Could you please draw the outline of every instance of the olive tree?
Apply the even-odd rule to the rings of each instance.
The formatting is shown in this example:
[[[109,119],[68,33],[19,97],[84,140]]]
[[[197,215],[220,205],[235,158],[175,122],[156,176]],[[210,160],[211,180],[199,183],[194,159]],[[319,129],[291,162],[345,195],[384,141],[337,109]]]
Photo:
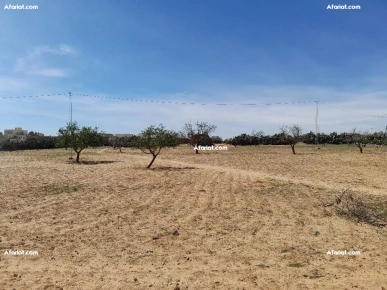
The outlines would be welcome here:
[[[294,124],[296,125],[290,126],[285,126],[280,127],[280,137],[284,143],[291,146],[292,152],[294,154],[296,154],[295,150],[295,146],[298,142],[302,141],[302,128],[298,125]]]
[[[367,142],[368,137],[369,133],[367,132],[363,132],[359,131],[355,128],[353,128],[349,134],[348,136],[348,140],[349,144],[355,144],[359,149],[360,153],[363,153],[363,148]]]
[[[152,154],[152,159],[147,168],[150,168],[158,155],[159,155],[162,148],[171,147],[175,147],[179,145],[179,134],[171,130],[166,130],[164,126],[161,123],[158,127],[154,126],[155,125],[150,126],[141,132],[133,141],[133,146],[139,149],[143,152],[147,154]]]
[[[58,145],[64,147],[73,149],[76,153],[76,162],[79,163],[80,154],[85,148],[102,146],[105,143],[106,139],[102,134],[98,133],[98,128],[84,127],[80,128],[77,122],[69,122],[66,127],[58,129],[58,134],[59,138],[58,141]]]
[[[216,127],[215,125],[211,125],[206,122],[201,122],[197,121],[194,126],[191,122],[184,125],[183,131],[187,136],[190,140],[190,145],[195,146],[193,147],[198,148],[199,145],[208,145],[206,144],[201,144],[204,142],[208,143],[213,141],[209,138],[209,134],[215,131]],[[195,148],[196,154],[200,154],[199,153],[198,149],[196,149]]]

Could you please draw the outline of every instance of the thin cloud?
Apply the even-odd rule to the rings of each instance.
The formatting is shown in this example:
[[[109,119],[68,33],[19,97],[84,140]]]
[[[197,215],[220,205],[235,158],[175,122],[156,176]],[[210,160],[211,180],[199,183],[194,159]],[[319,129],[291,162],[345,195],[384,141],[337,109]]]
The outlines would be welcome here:
[[[214,124],[218,127],[215,134],[226,138],[245,133],[250,133],[254,130],[261,130],[268,134],[278,133],[278,128],[283,125],[300,124],[304,132],[315,131],[316,103],[300,104],[286,104],[282,102],[294,102],[308,100],[307,96],[314,95],[325,102],[319,105],[319,131],[327,133],[335,131],[340,132],[348,131],[355,127],[361,130],[384,130],[387,122],[387,118],[377,118],[355,114],[360,113],[371,115],[387,116],[387,112],[384,108],[385,98],[387,91],[378,90],[348,91],[324,87],[292,86],[279,86],[274,89],[264,88],[256,89],[248,88],[249,95],[242,89],[233,91],[231,95],[246,96],[233,99],[231,103],[273,103],[273,105],[246,106],[236,105],[217,106],[213,105],[198,105],[203,103],[229,103],[225,101],[219,102],[224,93],[221,89],[218,95],[214,94],[213,99],[204,94],[190,93],[186,91],[169,95],[145,96],[141,98],[127,94],[122,98],[129,99],[158,100],[182,103],[195,102],[197,105],[184,105],[126,101],[118,99],[104,99],[88,97],[77,95],[73,95],[73,119],[79,121],[81,125],[97,126],[104,131],[114,133],[124,132],[136,134],[149,125],[162,123],[169,128],[181,130],[184,124],[190,121],[204,121]],[[33,99],[34,103],[28,103],[29,110],[43,111],[45,107],[58,113],[51,123],[51,116],[44,116],[47,120],[47,133],[54,134],[57,130],[57,125],[64,125],[59,122],[54,125],[55,120],[61,120],[64,124],[68,119],[68,96],[51,96]],[[4,109],[16,119],[22,118],[20,109],[13,101],[8,103],[2,103]],[[96,92],[92,95],[120,98],[119,95],[107,95]],[[267,94],[264,100],[251,97],[263,95]],[[349,111],[343,111],[326,105],[331,105]]]
[[[33,84],[29,81],[18,78],[14,78],[2,76],[0,74],[0,97],[4,95],[1,93],[16,92],[23,92],[32,88]]]
[[[63,77],[67,76],[67,74],[65,70],[61,69],[44,69],[36,71],[36,74],[43,76],[50,77]]]
[[[15,65],[14,70],[15,72],[20,73],[49,77],[66,77],[68,74],[65,69],[61,68],[51,68],[45,57],[47,55],[52,55],[60,57],[63,56],[75,56],[77,53],[75,49],[69,45],[61,44],[57,48],[53,48],[48,46],[42,46],[36,47],[23,56],[18,58]]]
[[[76,50],[72,47],[68,45],[64,44],[61,44],[59,47],[59,52],[60,50],[61,54],[68,55],[74,55],[76,54]]]
[[[293,87],[290,91],[289,87],[279,87],[270,91],[268,97],[274,105],[246,106],[235,105],[229,106],[203,105],[182,105],[145,102],[135,102],[120,100],[110,100],[74,96],[74,118],[81,117],[83,121],[94,123],[106,131],[116,130],[135,133],[140,131],[149,125],[163,123],[167,126],[179,129],[187,122],[191,120],[207,121],[218,126],[217,135],[228,137],[245,132],[249,133],[255,129],[264,131],[268,133],[276,133],[281,125],[301,124],[305,132],[315,130],[316,103],[302,104],[274,104],[280,100],[284,101],[283,95],[286,95],[285,101],[297,101],[311,94],[323,98],[328,91],[330,99],[326,98],[326,105],[319,105],[319,127],[321,132],[347,131],[354,127],[361,129],[374,128],[384,128],[386,119],[360,115],[355,113],[362,113],[370,115],[387,116],[387,112],[381,105],[387,92],[379,91],[357,92],[345,92],[329,88],[305,87]],[[187,92],[168,95],[163,100],[173,102],[183,103],[196,98],[195,103],[202,103],[202,100],[207,99],[207,103],[217,103],[204,95],[194,94],[194,98]],[[252,98],[237,98],[234,103],[254,103]],[[328,106],[328,104],[335,105],[340,108],[349,110],[344,111]],[[260,95],[263,91],[256,91],[255,95]],[[263,102],[255,99],[255,104]],[[124,98],[131,99],[130,95]],[[77,107],[76,103],[83,104]],[[149,100],[156,98],[145,98]],[[103,120],[99,116],[104,116]],[[340,101],[331,101],[335,99]]]

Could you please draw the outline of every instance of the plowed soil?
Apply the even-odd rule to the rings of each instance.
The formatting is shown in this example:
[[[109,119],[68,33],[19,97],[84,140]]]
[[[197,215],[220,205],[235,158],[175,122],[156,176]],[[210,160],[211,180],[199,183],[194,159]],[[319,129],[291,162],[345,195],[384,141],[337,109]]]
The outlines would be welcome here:
[[[380,289],[387,289],[387,229],[340,217],[329,207],[322,206],[333,202],[343,189],[349,188],[361,194],[364,199],[387,205],[387,148],[366,147],[362,155],[354,147],[326,146],[319,150],[312,146],[297,146],[295,156],[287,146],[229,147],[227,151],[203,151],[197,156],[192,148],[184,145],[178,148],[163,150],[150,170],[145,168],[152,158],[138,150],[124,148],[123,153],[112,149],[87,149],[81,155],[82,164],[68,163],[69,151],[59,149],[34,151],[0,152],[0,289],[248,289]],[[37,251],[39,255],[6,255],[9,250]],[[360,255],[327,255],[332,251],[360,251]]]

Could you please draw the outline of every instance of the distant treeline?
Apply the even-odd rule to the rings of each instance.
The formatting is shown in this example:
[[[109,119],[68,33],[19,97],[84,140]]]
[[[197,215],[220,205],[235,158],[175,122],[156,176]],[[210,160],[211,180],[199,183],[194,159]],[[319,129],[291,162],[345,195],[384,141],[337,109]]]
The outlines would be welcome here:
[[[28,138],[24,141],[18,142],[13,142],[8,140],[0,143],[0,151],[5,151],[26,150],[43,149],[47,149],[60,148],[60,146],[56,144],[58,139],[59,138],[55,137],[41,136],[43,137],[38,137]]]
[[[203,138],[200,143],[204,146],[209,146],[218,143],[224,143],[236,146],[259,145],[289,145],[286,140],[281,134],[267,135],[242,134],[232,138],[223,140],[218,136]],[[58,137],[46,136],[34,137],[28,138],[24,141],[18,142],[4,141],[0,143],[0,151],[32,150],[43,149],[66,148],[58,143]],[[326,134],[322,133],[318,135],[318,144],[349,144],[353,143],[353,133],[334,133]],[[361,144],[371,144],[380,145],[387,144],[387,138],[385,132],[376,132],[372,134],[361,134],[357,133],[357,138],[361,138]],[[121,137],[105,138],[104,146],[117,147],[132,147],[137,136],[132,136],[130,137]],[[316,144],[316,136],[314,132],[312,132],[302,135],[301,141],[308,144]],[[186,138],[181,138],[181,144],[189,144],[189,140]]]
[[[385,132],[376,132],[372,134],[366,134],[356,133],[355,135],[352,133],[341,133],[333,132],[329,134],[322,133],[318,134],[318,144],[334,144],[338,145],[343,144],[349,144],[353,143],[354,137],[357,137],[358,141],[360,138],[362,144],[371,144],[380,145],[387,144],[387,138]],[[230,144],[236,146],[259,145],[289,145],[286,140],[282,134],[266,135],[257,136],[252,134],[242,134],[232,138],[224,140],[224,143]],[[316,144],[316,134],[310,131],[309,133],[302,135],[300,139],[306,144]]]
[[[5,151],[28,150],[48,149],[61,148],[67,148],[62,145],[58,137],[52,136],[35,136],[33,137],[29,137],[24,141],[8,141],[10,140],[0,142],[0,151]],[[115,137],[109,139],[105,137],[104,146],[119,147],[132,147],[132,143],[136,136],[132,136],[130,137],[118,137],[120,138]]]

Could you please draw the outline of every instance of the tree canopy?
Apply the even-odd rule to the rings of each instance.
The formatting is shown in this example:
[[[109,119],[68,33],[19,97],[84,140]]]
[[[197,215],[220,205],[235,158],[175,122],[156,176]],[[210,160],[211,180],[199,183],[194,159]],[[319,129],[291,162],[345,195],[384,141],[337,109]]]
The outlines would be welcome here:
[[[210,137],[210,133],[214,132],[216,130],[216,126],[215,125],[211,125],[206,122],[201,122],[197,121],[194,126],[191,122],[186,124],[185,125],[183,129],[184,134],[189,138],[190,142],[191,145],[196,147],[201,146],[210,146],[214,144],[213,140]],[[196,154],[200,154],[197,148],[196,150]]]
[[[85,148],[90,147],[95,147],[102,146],[106,142],[105,137],[98,132],[98,128],[84,127],[80,128],[77,122],[69,122],[66,127],[58,129],[58,134],[59,138],[58,143],[59,146],[63,146],[67,148],[71,148],[75,151],[77,155],[76,160],[77,163],[80,163],[79,158],[81,153]]]
[[[151,154],[153,157],[147,168],[151,167],[156,158],[159,154],[162,148],[170,147],[174,147],[178,146],[180,142],[179,133],[169,130],[165,129],[164,125],[160,124],[157,128],[155,125],[150,126],[141,132],[132,142],[133,146],[139,149],[143,152],[147,154]]]

